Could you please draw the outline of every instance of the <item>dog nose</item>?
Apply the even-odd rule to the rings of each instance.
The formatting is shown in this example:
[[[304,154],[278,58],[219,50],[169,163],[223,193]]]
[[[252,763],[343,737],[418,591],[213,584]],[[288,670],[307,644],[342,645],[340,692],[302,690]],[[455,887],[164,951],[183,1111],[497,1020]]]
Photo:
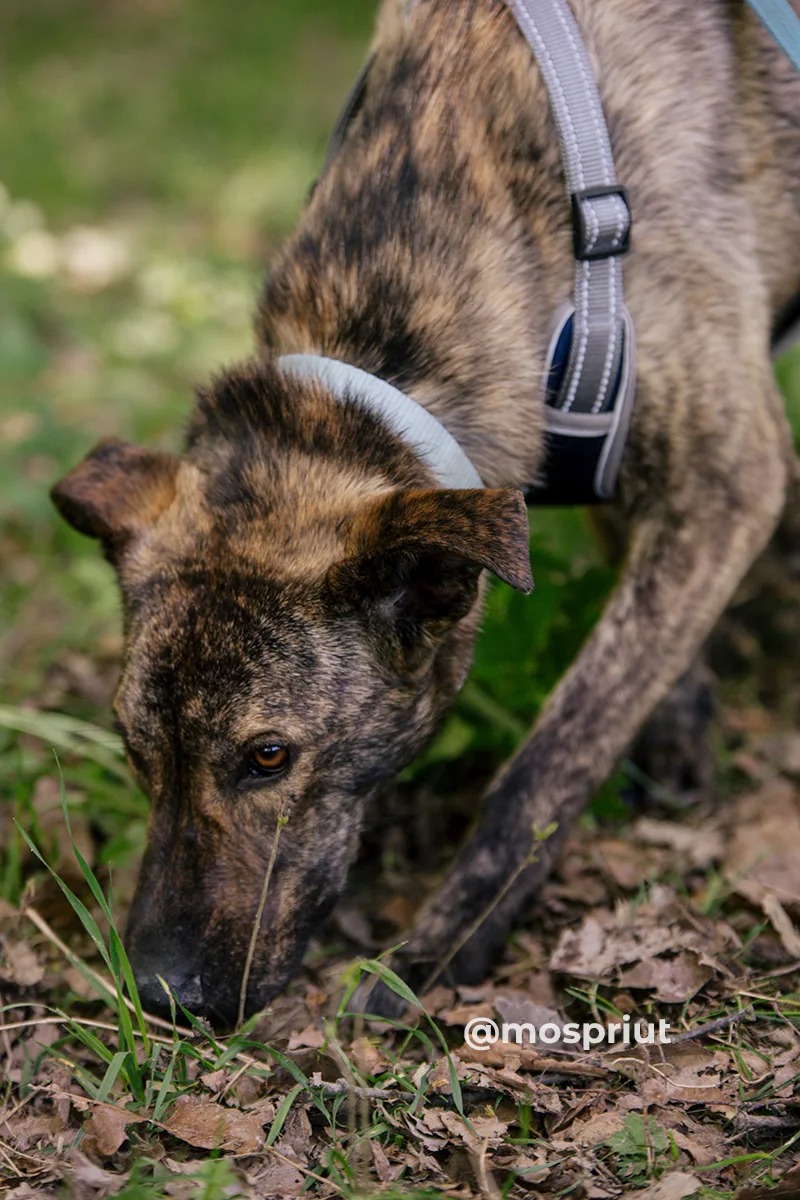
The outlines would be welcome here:
[[[151,1014],[167,1020],[172,1020],[171,996],[175,1002],[176,1007],[175,1016],[178,1024],[184,1023],[178,1004],[197,1016],[205,1016],[205,1000],[199,971],[182,970],[178,967],[165,967],[158,969],[149,964],[145,969],[134,967],[134,974],[139,996],[143,1009]]]

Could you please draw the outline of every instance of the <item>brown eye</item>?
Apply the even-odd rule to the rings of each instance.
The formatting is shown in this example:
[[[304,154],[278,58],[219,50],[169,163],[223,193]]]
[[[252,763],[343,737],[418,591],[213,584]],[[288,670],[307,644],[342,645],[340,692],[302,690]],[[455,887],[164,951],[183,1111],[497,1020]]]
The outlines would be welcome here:
[[[288,747],[283,743],[268,743],[252,751],[248,757],[247,764],[247,774],[254,778],[269,778],[281,773],[288,767],[290,756]]]

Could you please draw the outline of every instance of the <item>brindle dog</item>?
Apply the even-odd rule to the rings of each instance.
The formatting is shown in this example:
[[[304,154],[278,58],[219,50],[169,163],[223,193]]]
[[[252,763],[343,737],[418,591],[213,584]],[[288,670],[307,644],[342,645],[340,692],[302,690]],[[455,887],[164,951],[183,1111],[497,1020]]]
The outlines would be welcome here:
[[[227,1024],[236,1017],[243,968],[268,860],[275,857],[244,1007],[255,1012],[283,987],[343,885],[367,799],[418,752],[452,700],[469,667],[485,568],[522,590],[531,588],[522,486],[536,479],[543,457],[543,364],[555,313],[571,295],[573,272],[569,210],[549,101],[532,55],[502,0],[390,0],[381,11],[364,100],[265,285],[257,317],[254,359],[219,376],[199,397],[181,456],[115,442],[101,445],[53,490],[56,504],[73,526],[102,540],[124,595],[126,651],[115,707],[133,770],[152,802],[148,844],[129,924],[128,944],[146,1006],[165,1010],[160,974],[189,1008]],[[628,188],[635,220],[634,246],[625,263],[626,297],[637,333],[638,393],[614,520],[627,531],[621,579],[599,623],[525,742],[490,787],[481,821],[438,892],[425,904],[397,967],[418,985],[454,947],[447,974],[462,982],[482,978],[520,908],[545,877],[567,827],[698,650],[779,521],[797,464],[770,361],[770,330],[775,314],[800,287],[800,79],[741,0],[573,0],[605,103],[619,178]],[[410,392],[456,436],[488,487],[483,491],[441,491],[420,459],[375,416],[281,373],[274,359],[293,352],[316,352],[353,363]],[[535,831],[556,819],[559,827],[529,862]]]

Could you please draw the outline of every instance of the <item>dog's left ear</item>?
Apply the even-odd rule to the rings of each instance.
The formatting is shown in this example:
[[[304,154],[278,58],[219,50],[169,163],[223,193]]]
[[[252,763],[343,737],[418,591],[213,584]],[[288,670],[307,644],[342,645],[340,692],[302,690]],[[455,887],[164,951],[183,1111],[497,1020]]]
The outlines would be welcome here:
[[[525,594],[532,590],[527,512],[522,492],[513,488],[493,489],[398,491],[365,507],[354,519],[349,532],[351,554],[328,570],[327,584],[334,595],[352,607],[358,607],[408,626],[427,626],[430,634],[447,627],[465,615],[475,602],[481,569],[486,569]]]
[[[110,438],[99,444],[66,476],[51,489],[51,497],[62,516],[79,532],[101,540],[108,555],[114,559],[129,541],[150,526],[174,498],[179,459],[172,455]]]

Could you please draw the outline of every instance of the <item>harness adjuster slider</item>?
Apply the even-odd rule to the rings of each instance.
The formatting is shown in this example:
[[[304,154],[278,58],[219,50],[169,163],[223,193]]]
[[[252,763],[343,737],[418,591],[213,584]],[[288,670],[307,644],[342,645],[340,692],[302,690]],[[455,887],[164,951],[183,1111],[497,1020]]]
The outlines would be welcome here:
[[[580,261],[592,261],[610,258],[626,253],[630,249],[632,217],[626,189],[618,185],[607,187],[592,187],[571,193],[571,206],[574,256]]]

